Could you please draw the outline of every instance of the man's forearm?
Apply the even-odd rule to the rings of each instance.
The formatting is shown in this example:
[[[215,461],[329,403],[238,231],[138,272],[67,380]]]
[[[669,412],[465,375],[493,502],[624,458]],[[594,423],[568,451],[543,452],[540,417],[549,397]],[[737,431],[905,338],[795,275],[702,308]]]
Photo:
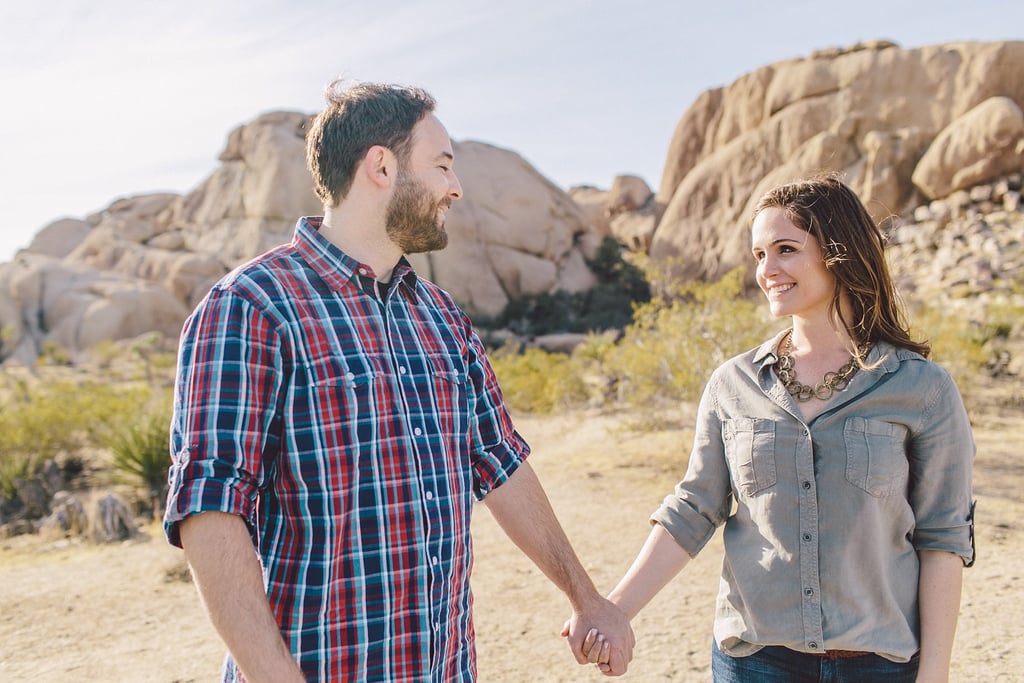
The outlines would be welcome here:
[[[180,524],[181,541],[196,584],[212,623],[225,642],[237,665],[250,683],[271,682],[305,682],[304,677],[282,638],[266,597],[259,560],[255,553],[244,522],[239,516],[218,512],[207,512],[188,518]]]
[[[624,673],[631,658],[635,640],[627,619],[620,609],[601,596],[573,550],[536,475],[528,463],[523,463],[509,479],[485,498],[485,503],[506,534],[544,573],[558,587],[565,593],[573,609],[573,615],[566,627],[570,647],[578,662],[585,663],[588,657],[582,651],[584,637],[590,629],[596,629],[611,645],[610,670],[617,675]]]
[[[580,604],[601,597],[592,581],[580,563],[555,515],[539,481],[529,464],[524,462],[504,484],[493,491],[483,500],[505,533],[544,573],[555,585],[565,593],[574,609]]]

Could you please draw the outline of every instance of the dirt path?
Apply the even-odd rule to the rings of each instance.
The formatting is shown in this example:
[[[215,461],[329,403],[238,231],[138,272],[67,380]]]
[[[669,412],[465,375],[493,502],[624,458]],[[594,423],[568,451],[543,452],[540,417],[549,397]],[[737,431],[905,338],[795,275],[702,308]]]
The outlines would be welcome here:
[[[192,585],[183,579],[184,565],[181,554],[164,543],[158,527],[150,527],[148,540],[103,547],[18,537],[0,542],[0,681],[43,683],[73,681],[160,683],[215,680],[224,650],[204,615]],[[614,417],[576,415],[565,418],[520,418],[519,428],[535,448],[532,460],[577,551],[599,588],[607,591],[627,567],[647,534],[647,516],[682,474],[691,434],[683,430],[636,436],[624,431]],[[1024,597],[1024,466],[1018,452],[1024,436],[1021,420],[995,418],[977,429],[978,566],[966,572],[962,615],[955,645],[953,682],[1024,681],[1024,623],[1016,609]],[[557,633],[570,610],[561,594],[515,549],[481,505],[473,525],[477,559],[474,576],[480,681],[506,683],[607,680],[592,668],[577,666]],[[623,682],[705,681],[709,679],[711,627],[721,554],[720,534],[634,623],[638,639],[637,656]]]

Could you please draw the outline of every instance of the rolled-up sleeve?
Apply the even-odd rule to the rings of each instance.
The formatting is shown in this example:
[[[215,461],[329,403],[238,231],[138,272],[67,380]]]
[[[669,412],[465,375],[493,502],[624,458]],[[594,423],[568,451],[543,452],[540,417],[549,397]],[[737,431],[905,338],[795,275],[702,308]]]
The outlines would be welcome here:
[[[280,385],[281,361],[279,334],[253,305],[228,289],[214,288],[184,324],[180,345],[170,443],[172,463],[169,472],[169,491],[163,527],[170,543],[180,547],[179,522],[192,515],[207,511],[218,511],[240,515],[253,528],[257,493],[265,478],[263,456],[275,411],[276,395]]]
[[[918,550],[935,550],[951,552],[961,556],[966,566],[972,564],[974,559],[972,487],[972,471],[975,449],[969,420],[957,387],[948,373],[940,369],[944,380],[937,383],[928,399],[921,425],[912,436],[909,448],[910,472],[910,501],[915,516],[914,547]]]
[[[714,399],[716,377],[712,376],[702,395],[697,414],[693,447],[691,451],[685,477],[676,486],[674,492],[665,498],[662,504],[651,516],[651,521],[662,525],[676,541],[691,557],[696,556],[711,538],[716,530],[727,518],[732,502],[731,480],[725,454],[721,420],[715,407]]]
[[[469,354],[468,373],[471,429],[470,436],[472,443],[471,453],[474,476],[474,495],[481,501],[490,491],[504,483],[518,468],[531,452],[528,444],[514,428],[496,377],[481,342],[475,332],[469,331]]]

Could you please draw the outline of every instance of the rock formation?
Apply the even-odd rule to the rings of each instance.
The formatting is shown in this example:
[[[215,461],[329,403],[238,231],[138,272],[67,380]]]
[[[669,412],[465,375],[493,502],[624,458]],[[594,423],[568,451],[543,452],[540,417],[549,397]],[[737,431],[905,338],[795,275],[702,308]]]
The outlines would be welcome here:
[[[917,207],[908,221],[895,225],[891,232],[887,253],[894,277],[903,294],[920,298],[944,297],[961,300],[1017,295],[1024,280],[1024,214],[1021,210],[1022,174],[1016,173],[995,182],[975,186],[969,191],[959,189],[948,196]]]
[[[322,213],[304,161],[304,137],[311,117],[298,112],[267,113],[230,133],[219,167],[188,195],[158,194],[119,199],[102,211],[83,220],[64,219],[46,226],[12,263],[0,265],[0,361],[10,358],[29,364],[51,343],[74,354],[104,340],[128,339],[153,330],[175,339],[184,318],[217,279],[235,266],[291,238],[297,216]],[[588,237],[588,224],[581,207],[515,153],[478,142],[456,142],[454,146],[466,196],[448,213],[449,247],[442,252],[412,257],[417,267],[452,293],[472,313],[495,315],[514,297],[560,290],[576,291],[593,286],[594,278],[585,262],[597,243]]]
[[[882,41],[817,53],[759,68],[725,87],[704,92],[679,121],[669,149],[656,201],[661,214],[648,251],[654,260],[674,260],[677,274],[686,279],[714,279],[738,264],[748,264],[748,231],[752,206],[768,186],[817,172],[840,171],[879,222],[929,201],[1024,169],[1024,125],[1021,113],[1024,96],[1024,42],[960,43],[906,50]]]
[[[455,142],[457,168],[466,194],[448,213],[449,246],[445,251],[411,257],[416,268],[448,290],[473,314],[495,315],[511,300],[524,295],[591,288],[595,279],[586,262],[607,235],[668,265],[683,279],[715,279],[738,264],[750,264],[748,234],[752,205],[768,186],[818,172],[839,171],[864,200],[875,219],[893,231],[893,248],[902,265],[917,264],[899,274],[907,290],[937,286],[974,295],[1021,279],[1020,175],[1024,162],[1024,42],[962,43],[907,49],[879,40],[768,65],[700,95],[680,119],[668,151],[663,177],[655,193],[638,177],[620,176],[608,191],[582,186],[563,193],[514,152],[477,142]],[[46,226],[12,263],[0,264],[0,361],[11,358],[30,364],[49,343],[75,353],[102,340],[131,338],[153,330],[173,339],[183,319],[217,278],[238,264],[291,237],[296,216],[321,212],[303,161],[308,114],[275,111],[231,131],[218,168],[188,195],[158,194],[122,199],[85,220],[65,219]]]
[[[537,294],[559,290],[578,291],[591,287],[596,282],[585,261],[587,254],[578,242],[588,229],[581,209],[564,191],[556,187],[514,152],[475,142],[455,142],[454,147],[457,169],[465,194],[448,212],[446,225],[450,238],[446,250],[413,256],[409,259],[417,269],[449,292],[470,311],[491,315],[499,313],[510,300],[528,294]]]

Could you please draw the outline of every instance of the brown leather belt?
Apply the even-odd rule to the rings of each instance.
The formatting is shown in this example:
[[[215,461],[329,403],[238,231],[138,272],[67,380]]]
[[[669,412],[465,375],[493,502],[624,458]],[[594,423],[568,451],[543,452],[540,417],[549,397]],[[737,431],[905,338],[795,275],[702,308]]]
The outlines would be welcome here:
[[[844,650],[826,650],[825,652],[817,653],[807,653],[813,656],[833,660],[841,658],[851,658],[863,656],[870,654],[869,652]]]

